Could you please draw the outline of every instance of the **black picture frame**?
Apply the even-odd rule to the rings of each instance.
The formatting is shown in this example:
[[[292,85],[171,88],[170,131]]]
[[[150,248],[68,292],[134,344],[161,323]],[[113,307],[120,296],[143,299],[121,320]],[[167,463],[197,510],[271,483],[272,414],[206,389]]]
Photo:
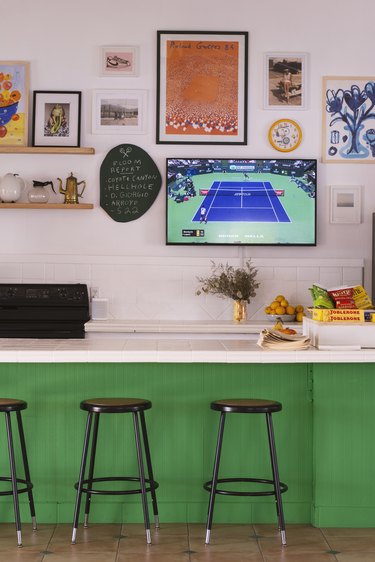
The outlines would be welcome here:
[[[237,31],[233,32],[215,31],[157,31],[157,101],[156,144],[176,144],[247,145],[248,51],[248,32]]]
[[[39,90],[33,92],[33,112],[32,135],[32,146],[37,147],[80,147],[81,121],[81,101],[82,95],[80,91],[59,91]]]

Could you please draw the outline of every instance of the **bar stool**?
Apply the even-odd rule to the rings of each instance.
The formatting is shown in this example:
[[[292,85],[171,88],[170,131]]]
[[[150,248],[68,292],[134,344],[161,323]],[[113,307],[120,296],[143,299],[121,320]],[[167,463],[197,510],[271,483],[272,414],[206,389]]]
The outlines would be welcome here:
[[[281,403],[269,400],[257,399],[225,399],[212,402],[210,409],[221,412],[214,464],[212,479],[204,484],[204,489],[210,492],[207,521],[205,543],[209,545],[212,526],[213,514],[216,494],[231,496],[275,496],[277,516],[282,545],[286,545],[285,521],[284,518],[281,494],[288,490],[287,484],[280,482],[279,475],[276,452],[272,419],[272,413],[281,411],[282,407]],[[230,413],[249,414],[265,414],[266,418],[273,479],[247,478],[218,478],[226,414]],[[272,485],[273,490],[243,492],[218,488],[219,484],[233,483],[236,482],[245,482],[267,484]]]
[[[31,481],[26,449],[25,439],[21,415],[21,411],[27,408],[27,403],[22,400],[4,398],[0,398],[0,412],[4,412],[6,425],[9,460],[11,477],[0,477],[0,481],[5,482],[11,482],[11,490],[1,491],[0,496],[4,496],[13,495],[13,500],[18,547],[22,547],[22,540],[21,525],[18,494],[27,492],[32,522],[33,531],[37,529],[36,522],[34,501],[32,491],[33,485]],[[12,411],[16,413],[21,451],[25,478],[23,479],[17,477],[14,449],[11,416]],[[24,487],[17,487],[22,484]]]
[[[152,407],[151,401],[135,398],[97,398],[81,401],[80,408],[88,412],[79,479],[74,486],[77,491],[73,523],[72,544],[76,544],[76,538],[82,493],[87,493],[85,507],[84,526],[87,527],[92,495],[120,495],[141,494],[147,543],[151,543],[150,521],[147,500],[147,492],[151,492],[155,526],[159,529],[159,523],[157,502],[155,490],[160,486],[154,479],[144,412]],[[138,476],[134,477],[126,476],[94,477],[94,469],[98,436],[99,420],[101,414],[124,414],[131,413],[133,418],[138,470]],[[135,489],[119,490],[98,490],[93,487],[94,483],[103,482],[115,482],[113,481],[139,482],[140,487]],[[89,451],[90,438],[93,418],[94,418],[93,431],[91,442],[91,448],[90,461],[87,480],[85,478],[86,464]],[[145,476],[141,436],[138,415],[141,423],[143,446],[147,467],[147,479]]]

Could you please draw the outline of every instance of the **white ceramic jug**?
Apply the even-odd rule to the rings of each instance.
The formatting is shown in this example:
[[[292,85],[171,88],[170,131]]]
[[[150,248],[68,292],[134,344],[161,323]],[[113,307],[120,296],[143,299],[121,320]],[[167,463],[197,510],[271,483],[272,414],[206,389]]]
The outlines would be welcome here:
[[[24,180],[16,174],[8,173],[1,179],[0,184],[0,197],[1,201],[6,202],[16,202],[20,197],[25,186]]]

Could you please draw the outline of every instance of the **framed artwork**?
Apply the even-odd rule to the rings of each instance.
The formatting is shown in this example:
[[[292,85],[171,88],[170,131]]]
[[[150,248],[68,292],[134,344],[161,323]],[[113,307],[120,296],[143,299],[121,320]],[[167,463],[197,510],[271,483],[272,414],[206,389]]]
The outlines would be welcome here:
[[[28,142],[28,105],[29,83],[29,62],[19,61],[0,61],[0,146],[27,146]]]
[[[324,162],[345,163],[375,163],[375,76],[370,77],[323,77],[323,98],[322,102],[323,118],[323,140],[322,144],[323,150],[322,158]]]
[[[93,95],[92,118],[92,132],[103,134],[121,134],[126,135],[136,133],[144,133],[146,129],[146,114],[147,94],[147,90],[94,90]]]
[[[308,53],[266,53],[264,65],[264,105],[265,109],[291,109],[302,110],[307,108],[307,73]]]
[[[118,77],[131,76],[138,76],[139,68],[139,48],[136,46],[103,46],[100,50],[100,72],[102,76]]]
[[[34,91],[33,98],[33,113],[32,146],[59,147],[80,147],[80,141],[81,101],[81,91]]]
[[[207,32],[157,31],[157,106],[156,143],[164,144],[247,144],[247,77],[248,55],[248,32]]]
[[[355,185],[353,186],[330,186],[330,223],[335,224],[360,224],[361,220],[361,185]]]
[[[268,135],[269,141],[272,147],[281,152],[290,152],[296,149],[300,144],[302,140],[302,129],[296,121],[289,119],[280,119],[273,123],[270,128]]]

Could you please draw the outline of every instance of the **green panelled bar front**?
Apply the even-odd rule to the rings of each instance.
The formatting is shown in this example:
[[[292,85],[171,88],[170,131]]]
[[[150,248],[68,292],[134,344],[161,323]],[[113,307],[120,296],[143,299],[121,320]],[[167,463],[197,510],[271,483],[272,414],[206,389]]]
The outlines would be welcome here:
[[[373,438],[375,382],[372,364],[260,364],[162,363],[1,363],[0,368],[1,396],[26,400],[29,404],[23,415],[38,522],[72,522],[75,497],[74,484],[78,477],[86,415],[79,407],[80,400],[98,397],[121,396],[146,398],[152,401],[153,408],[146,412],[155,479],[159,482],[158,497],[160,520],[164,522],[205,522],[209,494],[201,486],[211,475],[219,418],[218,414],[210,409],[210,402],[215,399],[249,397],[273,399],[283,403],[283,410],[273,416],[281,480],[290,487],[283,497],[286,523],[311,523],[317,526],[373,526],[375,522],[375,442]],[[271,478],[265,416],[230,415],[227,419],[221,466],[221,477],[245,476]],[[95,476],[137,475],[134,435],[131,416],[127,415],[102,415]],[[215,508],[215,521],[233,523],[276,522],[273,497],[245,498],[219,496]],[[92,522],[142,522],[143,518],[140,496],[95,496],[89,517]],[[0,475],[9,475],[4,424],[0,432]],[[1,521],[14,521],[11,498],[1,499]],[[29,516],[25,494],[20,495],[22,520],[27,523]]]

